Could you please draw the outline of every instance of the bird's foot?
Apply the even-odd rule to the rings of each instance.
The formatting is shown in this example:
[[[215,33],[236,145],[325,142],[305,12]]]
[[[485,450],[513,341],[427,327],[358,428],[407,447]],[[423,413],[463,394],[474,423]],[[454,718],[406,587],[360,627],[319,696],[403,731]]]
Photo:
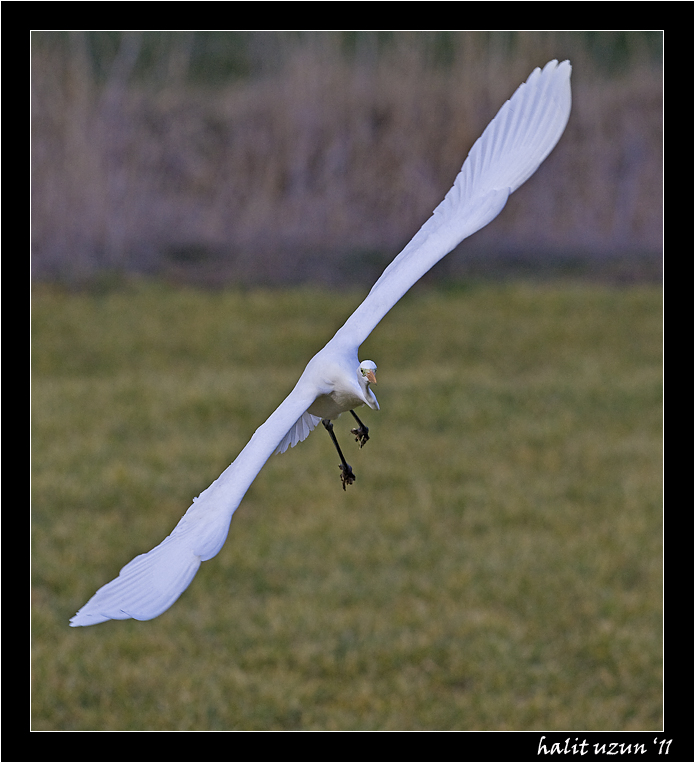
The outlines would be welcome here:
[[[359,447],[362,448],[366,443],[369,439],[368,431],[370,430],[363,424],[358,427],[353,428],[350,430],[353,435],[355,435],[355,441],[359,443]]]
[[[343,490],[345,491],[347,485],[351,485],[355,481],[356,477],[350,465],[348,464],[340,464],[341,475],[341,479]]]

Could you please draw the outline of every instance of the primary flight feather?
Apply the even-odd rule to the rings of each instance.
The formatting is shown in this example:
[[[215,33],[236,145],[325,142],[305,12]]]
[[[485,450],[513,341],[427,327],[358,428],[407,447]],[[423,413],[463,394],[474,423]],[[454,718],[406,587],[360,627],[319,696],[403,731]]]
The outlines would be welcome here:
[[[232,464],[208,488],[199,495],[164,542],[129,562],[115,579],[98,590],[70,621],[71,626],[84,626],[115,619],[151,620],[169,608],[189,585],[202,562],[216,556],[225,542],[233,513],[263,465],[273,453],[281,453],[305,439],[321,421],[328,431],[340,455],[343,489],[355,479],[334,436],[331,420],[349,410],[359,425],[352,431],[362,447],[369,438],[367,428],[352,410],[364,404],[376,411],[380,408],[370,385],[376,383],[376,365],[371,361],[358,361],[358,347],[407,290],[460,242],[492,221],[501,212],[509,195],[531,176],[560,139],[571,112],[570,63],[553,60],[541,70],[537,67],[500,110],[471,149],[451,189],[413,239],[384,271],[360,306],[322,350],[311,359],[293,390],[254,435]]]

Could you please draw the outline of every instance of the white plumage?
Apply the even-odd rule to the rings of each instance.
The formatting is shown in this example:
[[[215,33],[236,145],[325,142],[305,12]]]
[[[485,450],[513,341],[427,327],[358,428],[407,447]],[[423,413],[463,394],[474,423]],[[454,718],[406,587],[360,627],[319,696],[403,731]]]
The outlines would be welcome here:
[[[553,60],[541,70],[537,67],[500,110],[471,149],[450,191],[418,233],[382,274],[360,306],[322,350],[311,359],[292,392],[257,431],[233,463],[195,500],[172,532],[160,545],[130,561],[115,579],[103,587],[71,618],[71,626],[91,625],[111,619],[153,619],[169,608],[189,585],[201,563],[216,555],[225,542],[233,513],[263,465],[273,453],[281,453],[305,439],[321,420],[330,420],[362,404],[378,411],[379,405],[369,385],[374,382],[375,363],[358,361],[358,348],[383,317],[413,284],[461,241],[489,223],[500,213],[510,194],[529,178],[558,142],[568,121],[571,106],[570,63]]]

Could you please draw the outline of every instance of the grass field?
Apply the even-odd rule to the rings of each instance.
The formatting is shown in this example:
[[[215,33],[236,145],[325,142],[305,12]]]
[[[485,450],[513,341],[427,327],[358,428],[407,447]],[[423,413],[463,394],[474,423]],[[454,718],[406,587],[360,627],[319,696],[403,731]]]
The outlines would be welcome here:
[[[303,290],[208,293],[146,284],[100,295],[37,289],[33,305],[33,729],[93,730],[448,729],[660,729],[662,722],[661,292],[656,286],[620,288],[571,284],[480,285],[446,291],[419,289],[402,300],[364,344],[360,355],[378,363],[380,412],[365,412],[372,439],[361,452],[346,433],[352,423],[341,419],[335,426],[358,480],[345,494],[341,489],[336,454],[320,427],[305,443],[267,463],[234,516],[228,542],[169,611],[151,622],[124,621],[71,630],[68,618],[133,556],[150,549],[168,534],[190,503],[229,463],[294,384],[305,364],[352,311],[362,295]]]

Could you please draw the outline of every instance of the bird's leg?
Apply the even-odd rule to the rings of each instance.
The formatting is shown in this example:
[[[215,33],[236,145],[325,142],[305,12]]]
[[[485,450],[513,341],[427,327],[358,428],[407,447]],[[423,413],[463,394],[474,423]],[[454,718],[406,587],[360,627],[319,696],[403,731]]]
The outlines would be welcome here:
[[[341,471],[341,479],[343,490],[346,490],[346,486],[352,484],[356,478],[351,467],[346,461],[340,448],[333,430],[333,423],[328,419],[323,419],[322,424],[328,432],[335,446],[341,461],[340,469]]]
[[[362,448],[370,438],[368,434],[369,430],[358,417],[352,409],[350,412],[358,424],[358,427],[351,429],[351,433],[355,435],[355,441],[359,443],[359,447]]]

